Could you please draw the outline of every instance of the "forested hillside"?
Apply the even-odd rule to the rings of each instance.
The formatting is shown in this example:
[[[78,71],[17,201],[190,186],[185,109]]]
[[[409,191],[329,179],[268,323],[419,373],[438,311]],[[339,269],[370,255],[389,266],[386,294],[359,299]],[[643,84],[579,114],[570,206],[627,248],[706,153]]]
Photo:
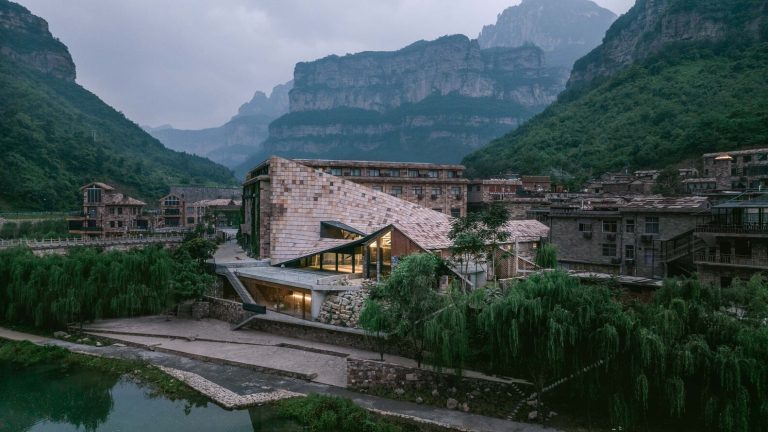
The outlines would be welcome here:
[[[657,168],[700,157],[700,153],[768,145],[768,22],[766,18],[766,3],[751,0],[701,1],[676,0],[654,1],[638,0],[637,4],[610,28],[603,45],[576,63],[568,88],[551,107],[519,128],[466,158],[464,162],[472,175],[491,176],[509,169],[532,174],[552,174],[574,184],[605,171],[626,168]]]
[[[98,180],[123,188],[127,193],[148,201],[155,200],[165,193],[169,184],[186,183],[235,184],[235,179],[229,170],[206,159],[169,150],[120,113],[74,82],[74,65],[65,46],[50,34],[46,23],[19,5],[0,0],[0,209],[31,210],[52,210],[76,207],[78,202],[78,188],[89,181]]]

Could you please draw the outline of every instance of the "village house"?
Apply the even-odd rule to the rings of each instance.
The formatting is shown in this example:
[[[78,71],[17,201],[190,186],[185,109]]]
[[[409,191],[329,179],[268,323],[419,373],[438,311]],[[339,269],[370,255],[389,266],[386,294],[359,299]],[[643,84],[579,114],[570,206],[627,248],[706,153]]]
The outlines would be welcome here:
[[[169,193],[159,199],[160,212],[158,222],[158,228],[171,230],[176,229],[193,229],[200,223],[205,212],[205,204],[194,204],[214,200],[241,201],[241,188],[226,188],[191,186],[171,186]]]
[[[94,182],[81,187],[82,197],[82,210],[78,215],[67,217],[70,233],[90,237],[102,237],[121,236],[129,234],[147,232],[151,229],[150,218],[144,214],[145,203],[125,195],[108,184],[98,182]]]

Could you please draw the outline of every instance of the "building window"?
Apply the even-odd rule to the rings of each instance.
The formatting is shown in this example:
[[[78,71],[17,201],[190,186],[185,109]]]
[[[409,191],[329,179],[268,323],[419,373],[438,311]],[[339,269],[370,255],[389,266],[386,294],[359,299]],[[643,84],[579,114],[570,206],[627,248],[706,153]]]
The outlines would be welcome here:
[[[374,191],[381,192],[383,192],[383,187],[379,185],[376,185],[371,187]]]
[[[432,187],[431,192],[432,198],[436,198],[442,195],[442,189],[439,187]]]
[[[400,177],[400,170],[398,169],[390,169],[389,172],[389,176],[392,177]]]
[[[429,170],[428,173],[428,177],[431,178],[438,178],[438,171],[436,170]]]
[[[592,232],[592,224],[590,223],[579,223],[578,228],[580,232]]]
[[[612,244],[602,244],[602,256],[607,257],[615,257],[617,249],[616,244],[610,243]]]
[[[117,209],[117,213],[118,215],[122,215],[123,213],[123,209],[122,207],[118,207]]]
[[[186,209],[187,213],[192,213],[194,212],[194,208],[192,207],[187,207]]]
[[[417,170],[409,169],[408,172],[408,177],[410,177],[414,178],[419,177],[419,171]]]
[[[625,222],[625,229],[627,233],[634,233],[635,231],[635,223],[634,219],[627,219]]]
[[[626,245],[625,248],[625,258],[628,259],[632,259],[632,261],[635,257],[635,249],[634,245]]]
[[[350,176],[357,177],[361,176],[361,169],[359,168],[352,168],[350,171]]]
[[[330,174],[336,176],[341,176],[342,174],[342,168],[338,167],[331,167],[330,170]]]
[[[607,221],[607,220],[602,222],[602,231],[605,233],[616,233],[617,231],[617,222],[615,221]]]
[[[460,198],[461,196],[461,187],[456,186],[452,186],[454,187],[451,187],[451,194],[452,194],[454,198]]]
[[[743,161],[744,163],[748,163],[751,162],[752,158],[752,156],[750,155],[744,155],[743,157]]]
[[[114,207],[110,207],[109,209],[109,213],[112,215],[116,214],[115,213],[115,209]]]
[[[179,198],[175,196],[168,196],[164,201],[164,206],[177,206],[181,203],[180,202]]]
[[[390,194],[398,198],[402,196],[402,187],[400,186],[393,186],[391,189],[391,190]]]
[[[451,208],[450,212],[452,217],[459,218],[461,215],[461,209],[459,208]]]
[[[460,171],[447,171],[447,177],[450,178],[460,178],[462,174]]]
[[[381,176],[380,175],[380,170],[377,168],[370,168],[366,171],[368,172],[368,176],[375,177]]]
[[[655,249],[651,249],[648,248],[644,249],[644,264],[647,265],[653,265],[655,260]]]
[[[768,160],[768,154],[762,153],[757,155],[757,160],[760,161],[764,161]]]
[[[115,221],[111,221],[109,222],[110,228],[115,228]]]
[[[424,193],[423,187],[419,186],[417,186],[412,189],[414,195],[418,197],[423,197]]]
[[[646,217],[645,222],[645,233],[648,234],[658,234],[659,232],[659,218],[657,217]]]
[[[118,228],[122,228],[123,226],[123,221],[117,221],[117,226]]]
[[[432,210],[437,212],[442,213],[442,208],[432,208]]]
[[[99,188],[91,188],[87,189],[87,202],[90,203],[100,203],[102,199],[102,190]]]

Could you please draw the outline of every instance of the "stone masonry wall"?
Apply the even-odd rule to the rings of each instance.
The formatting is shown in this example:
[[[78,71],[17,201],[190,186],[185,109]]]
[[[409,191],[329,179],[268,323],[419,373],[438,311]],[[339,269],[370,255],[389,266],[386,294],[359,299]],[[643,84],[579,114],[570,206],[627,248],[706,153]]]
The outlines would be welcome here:
[[[246,312],[242,308],[242,303],[224,299],[211,297],[205,297],[206,301],[210,302],[210,308],[209,306],[208,317],[234,324],[242,321]]]
[[[407,392],[422,391],[432,392],[433,395],[442,395],[465,404],[478,395],[478,392],[524,397],[533,392],[532,387],[522,384],[463,376],[458,377],[449,373],[439,373],[429,370],[419,369],[377,361],[352,358],[347,358],[347,388],[351,390],[376,393],[376,390],[394,390],[395,394]],[[460,395],[456,388],[471,389],[474,395]]]
[[[323,323],[347,327],[359,328],[359,317],[365,301],[368,297],[370,290],[364,289],[334,293],[327,296],[322,305],[318,321]]]

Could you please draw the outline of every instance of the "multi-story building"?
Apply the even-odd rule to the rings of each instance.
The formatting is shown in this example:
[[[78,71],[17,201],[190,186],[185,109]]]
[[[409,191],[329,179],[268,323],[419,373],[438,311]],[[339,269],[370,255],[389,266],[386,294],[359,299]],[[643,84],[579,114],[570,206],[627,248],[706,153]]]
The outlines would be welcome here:
[[[188,225],[197,225],[203,223],[209,223],[218,228],[233,227],[239,226],[241,219],[241,206],[242,202],[231,199],[215,199],[213,200],[205,200],[194,202],[191,206],[191,211],[186,214]]]
[[[521,181],[524,189],[529,192],[534,193],[546,193],[551,191],[552,187],[551,180],[549,176],[525,176],[525,175],[521,177]]]
[[[737,198],[716,205],[708,212],[701,217],[695,231],[696,244],[693,250],[694,260],[701,281],[724,287],[729,286],[734,279],[748,280],[754,274],[768,271],[768,195],[750,196],[746,194]]]
[[[329,160],[297,160],[298,163],[365,186],[377,191],[386,193],[409,202],[455,217],[466,216],[468,179],[463,178],[464,166],[421,163]]]
[[[82,211],[79,215],[68,217],[69,232],[73,234],[98,237],[121,236],[126,234],[146,232],[151,229],[150,218],[144,214],[145,203],[125,195],[108,184],[97,182],[92,182],[80,188],[83,197],[82,206]]]
[[[691,235],[696,225],[697,214],[707,209],[709,205],[706,197],[680,197],[639,196],[628,198],[595,198],[564,206],[552,206],[546,218],[550,226],[550,241],[557,247],[560,264],[567,269],[658,279],[671,275],[683,264],[678,261],[690,257]]]
[[[468,211],[481,211],[487,208],[491,205],[500,203],[504,205],[509,211],[511,219],[516,220],[522,220],[527,218],[527,212],[533,208],[543,206],[549,204],[543,194],[533,194],[529,193],[523,189],[523,182],[518,178],[514,179],[501,179],[471,180],[468,186],[467,203]]]
[[[703,154],[703,178],[715,178],[717,190],[732,190],[741,191],[749,189],[756,190],[761,190],[768,186],[768,148]]]
[[[223,199],[228,200],[241,201],[241,196],[242,190],[238,188],[225,188],[190,186],[171,186],[169,193],[159,199],[160,209],[160,213],[158,223],[158,228],[175,229],[190,229],[195,227],[200,221],[200,209],[195,207],[194,204],[203,201],[216,200]]]

